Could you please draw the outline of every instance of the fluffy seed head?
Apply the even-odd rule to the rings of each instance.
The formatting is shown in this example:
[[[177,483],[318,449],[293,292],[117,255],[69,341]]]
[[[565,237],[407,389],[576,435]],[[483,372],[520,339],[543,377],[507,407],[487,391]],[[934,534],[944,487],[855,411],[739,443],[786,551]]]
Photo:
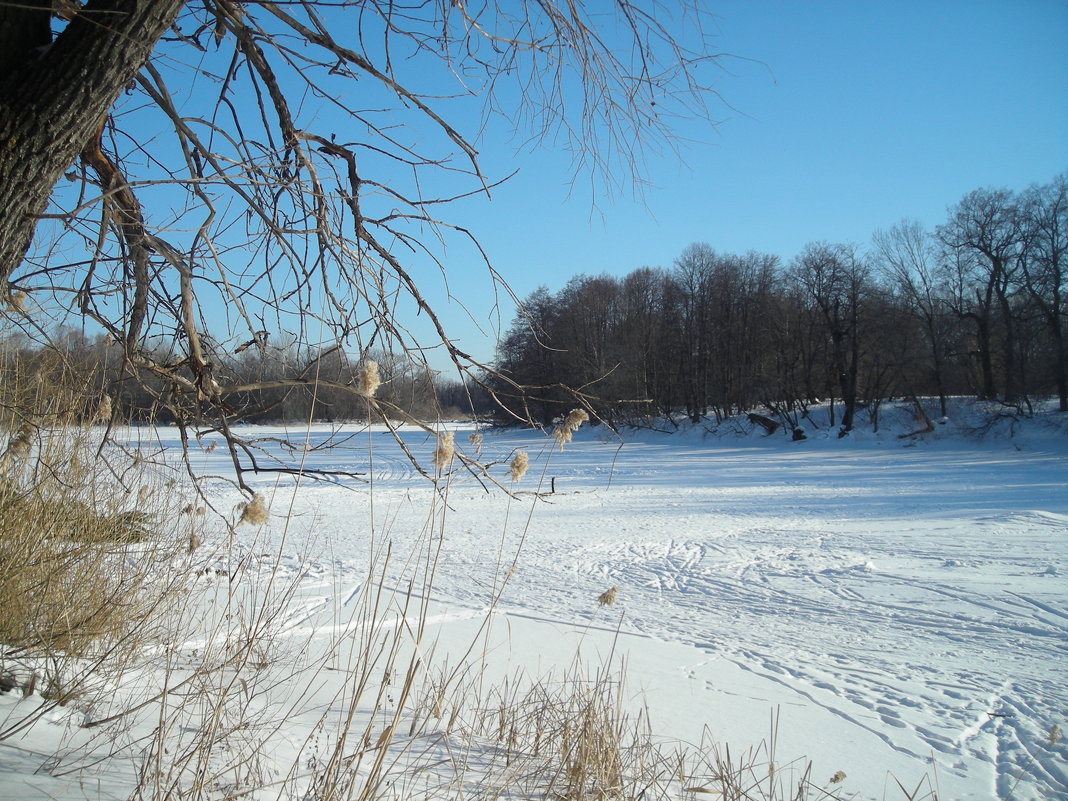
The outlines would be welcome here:
[[[469,442],[476,450],[480,449],[484,441],[484,437],[482,433],[478,431],[475,431],[470,434],[468,438]]]
[[[586,411],[581,409],[573,409],[564,420],[559,423],[553,431],[553,435],[561,449],[572,440],[573,434],[580,428],[583,423],[588,421],[589,417]]]
[[[455,452],[454,433],[450,432],[443,432],[439,434],[437,444],[433,456],[433,462],[435,466],[442,470],[448,467],[454,456]]]
[[[0,460],[0,464],[4,467],[13,462],[22,464],[29,456],[32,449],[32,439],[36,429],[33,424],[27,422],[22,425],[16,435],[11,438]]]
[[[268,510],[262,494],[257,493],[247,505],[243,508],[239,524],[247,523],[253,525],[260,525],[265,524],[268,520]]]
[[[829,783],[834,784],[840,783],[845,780],[846,776],[845,771],[839,770],[830,779]]]
[[[529,463],[529,458],[526,451],[521,450],[516,452],[509,464],[511,479],[514,482],[519,481],[527,471]]]
[[[568,415],[563,424],[573,431],[577,431],[580,426],[589,420],[589,415],[584,409],[573,409]]]
[[[618,592],[618,587],[612,586],[601,594],[597,599],[600,606],[610,606],[614,604],[617,598]]]
[[[1048,744],[1051,746],[1056,745],[1062,738],[1062,732],[1061,728],[1058,724],[1054,724],[1051,728],[1048,737]]]
[[[358,390],[360,394],[368,398],[373,397],[381,384],[381,380],[379,372],[379,366],[376,361],[371,360],[366,362],[360,372],[358,378]]]
[[[93,418],[95,422],[103,422],[111,419],[112,413],[112,400],[110,396],[105,394],[101,398]]]

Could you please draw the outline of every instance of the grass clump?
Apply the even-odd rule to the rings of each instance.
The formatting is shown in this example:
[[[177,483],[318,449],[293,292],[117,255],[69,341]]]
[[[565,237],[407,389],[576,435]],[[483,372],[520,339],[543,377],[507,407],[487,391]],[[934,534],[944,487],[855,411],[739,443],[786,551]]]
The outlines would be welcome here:
[[[79,693],[79,687],[104,665],[128,661],[151,635],[154,616],[171,593],[169,572],[163,569],[186,542],[172,529],[190,522],[168,513],[172,496],[160,475],[143,469],[134,470],[101,444],[105,428],[97,423],[114,412],[110,397],[97,391],[57,354],[51,363],[41,353],[32,366],[20,361],[17,353],[0,352],[0,566],[0,669],[28,694],[36,692],[47,701],[64,704]]]

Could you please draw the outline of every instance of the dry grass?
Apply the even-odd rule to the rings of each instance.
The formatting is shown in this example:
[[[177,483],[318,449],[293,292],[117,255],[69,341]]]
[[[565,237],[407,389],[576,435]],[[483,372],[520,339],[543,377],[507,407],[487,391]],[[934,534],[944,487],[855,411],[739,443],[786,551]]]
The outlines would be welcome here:
[[[656,739],[649,724],[648,711],[639,703],[627,702],[625,664],[590,666],[577,659],[565,673],[536,678],[517,674],[491,685],[484,694],[477,691],[479,680],[428,693],[422,703],[437,717],[450,759],[447,767],[438,766],[441,782],[429,796],[435,799],[556,799],[560,801],[611,801],[627,799],[701,801],[706,798],[733,801],[826,801],[852,797],[844,787],[845,775],[841,770],[822,783],[813,779],[811,764],[805,760],[779,762],[776,755],[777,723],[773,717],[770,739],[737,754],[709,739],[694,745]],[[411,795],[414,784],[405,788]]]
[[[173,514],[173,495],[153,473],[124,471],[100,453],[101,428],[92,426],[104,406],[111,415],[111,403],[94,394],[61,360],[27,371],[8,352],[0,355],[0,517],[0,673],[25,694],[38,693],[46,703],[27,709],[26,716],[8,718],[0,731],[0,740],[22,729],[53,707],[86,697],[100,676],[132,664],[144,647],[156,644],[158,614],[174,596],[174,586],[164,568],[181,549],[178,531],[190,525]]]
[[[84,431],[36,431],[34,450],[24,458],[10,460],[0,478],[0,545],[5,553],[0,565],[0,601],[5,613],[0,619],[0,644],[25,651],[59,650],[81,654],[97,640],[118,637],[144,614],[139,590],[148,577],[144,568],[150,560],[133,560],[126,557],[146,551],[144,544],[154,535],[162,521],[155,515],[131,506],[130,496],[120,487],[105,487],[97,472],[99,465]]]

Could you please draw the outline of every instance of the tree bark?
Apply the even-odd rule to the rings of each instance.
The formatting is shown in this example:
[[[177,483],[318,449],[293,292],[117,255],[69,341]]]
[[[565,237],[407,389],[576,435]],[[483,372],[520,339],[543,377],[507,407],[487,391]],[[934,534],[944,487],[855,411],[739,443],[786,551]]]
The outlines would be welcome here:
[[[27,254],[38,220],[57,182],[78,156],[120,94],[146,62],[160,36],[172,25],[186,0],[90,0],[52,42],[34,48],[4,49],[3,61],[8,68],[0,80],[0,293],[6,294],[6,282]],[[0,23],[0,44],[18,31],[41,31],[41,3],[4,5]]]

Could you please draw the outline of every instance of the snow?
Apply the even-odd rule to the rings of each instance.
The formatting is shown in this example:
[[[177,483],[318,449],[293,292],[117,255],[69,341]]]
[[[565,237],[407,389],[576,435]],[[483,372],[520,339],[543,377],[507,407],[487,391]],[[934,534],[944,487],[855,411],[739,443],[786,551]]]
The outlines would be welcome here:
[[[256,721],[286,719],[282,732],[270,728],[254,749],[262,773],[284,777],[294,759],[309,767],[292,780],[305,789],[322,754],[310,748],[363,654],[344,636],[373,626],[377,635],[425,625],[419,648],[421,676],[482,660],[477,682],[484,688],[518,674],[539,677],[566,669],[578,656],[591,667],[625,665],[627,701],[635,712],[646,710],[657,741],[709,748],[710,739],[736,753],[773,739],[777,763],[807,757],[817,786],[843,770],[843,797],[972,799],[1068,797],[1065,742],[1048,743],[1050,730],[1068,719],[1068,581],[1068,420],[1052,412],[1028,420],[979,418],[962,406],[927,434],[898,438],[917,427],[904,408],[883,409],[880,434],[863,427],[840,439],[825,420],[810,421],[803,442],[754,430],[742,422],[611,432],[586,425],[562,451],[542,431],[485,431],[480,455],[498,481],[509,487],[507,462],[518,448],[530,451],[531,467],[512,498],[456,464],[440,495],[415,470],[384,427],[314,425],[305,429],[249,427],[242,432],[293,465],[363,474],[326,484],[265,472],[249,481],[270,500],[271,520],[264,528],[239,527],[229,557],[204,546],[188,559],[199,586],[233,603],[234,594],[261,597],[265,578],[281,601],[272,620],[264,682],[237,713]],[[0,742],[0,799],[128,797],[150,728],[142,719],[110,747],[120,755],[74,774],[47,758],[81,737],[78,721],[104,717],[104,708],[54,710],[25,733]],[[431,726],[411,750],[434,764],[388,785],[395,796],[449,797],[451,778]],[[212,506],[236,520],[239,495],[229,479],[225,448],[192,457]],[[140,679],[125,677],[116,700],[149,696],[162,671],[150,661]],[[441,548],[433,581],[398,594],[420,571],[408,554]],[[355,610],[381,585],[388,588],[389,613],[375,625]],[[400,430],[410,450],[429,470],[434,438],[411,426]],[[0,721],[13,721],[41,698],[0,695]],[[176,447],[175,430],[128,433],[147,449]],[[191,634],[177,651],[201,658],[218,644]],[[296,431],[308,441],[302,452],[280,451],[273,438]],[[474,457],[469,424],[455,423],[457,446]],[[400,701],[395,684],[380,698],[390,715]],[[616,604],[601,607],[596,598],[618,586]],[[347,438],[339,449],[316,447],[340,432]],[[287,797],[274,785],[245,797]],[[315,659],[333,649],[335,662],[324,669]],[[359,716],[360,732],[382,729]],[[467,782],[481,769],[472,757]],[[172,662],[173,677],[189,667]]]

